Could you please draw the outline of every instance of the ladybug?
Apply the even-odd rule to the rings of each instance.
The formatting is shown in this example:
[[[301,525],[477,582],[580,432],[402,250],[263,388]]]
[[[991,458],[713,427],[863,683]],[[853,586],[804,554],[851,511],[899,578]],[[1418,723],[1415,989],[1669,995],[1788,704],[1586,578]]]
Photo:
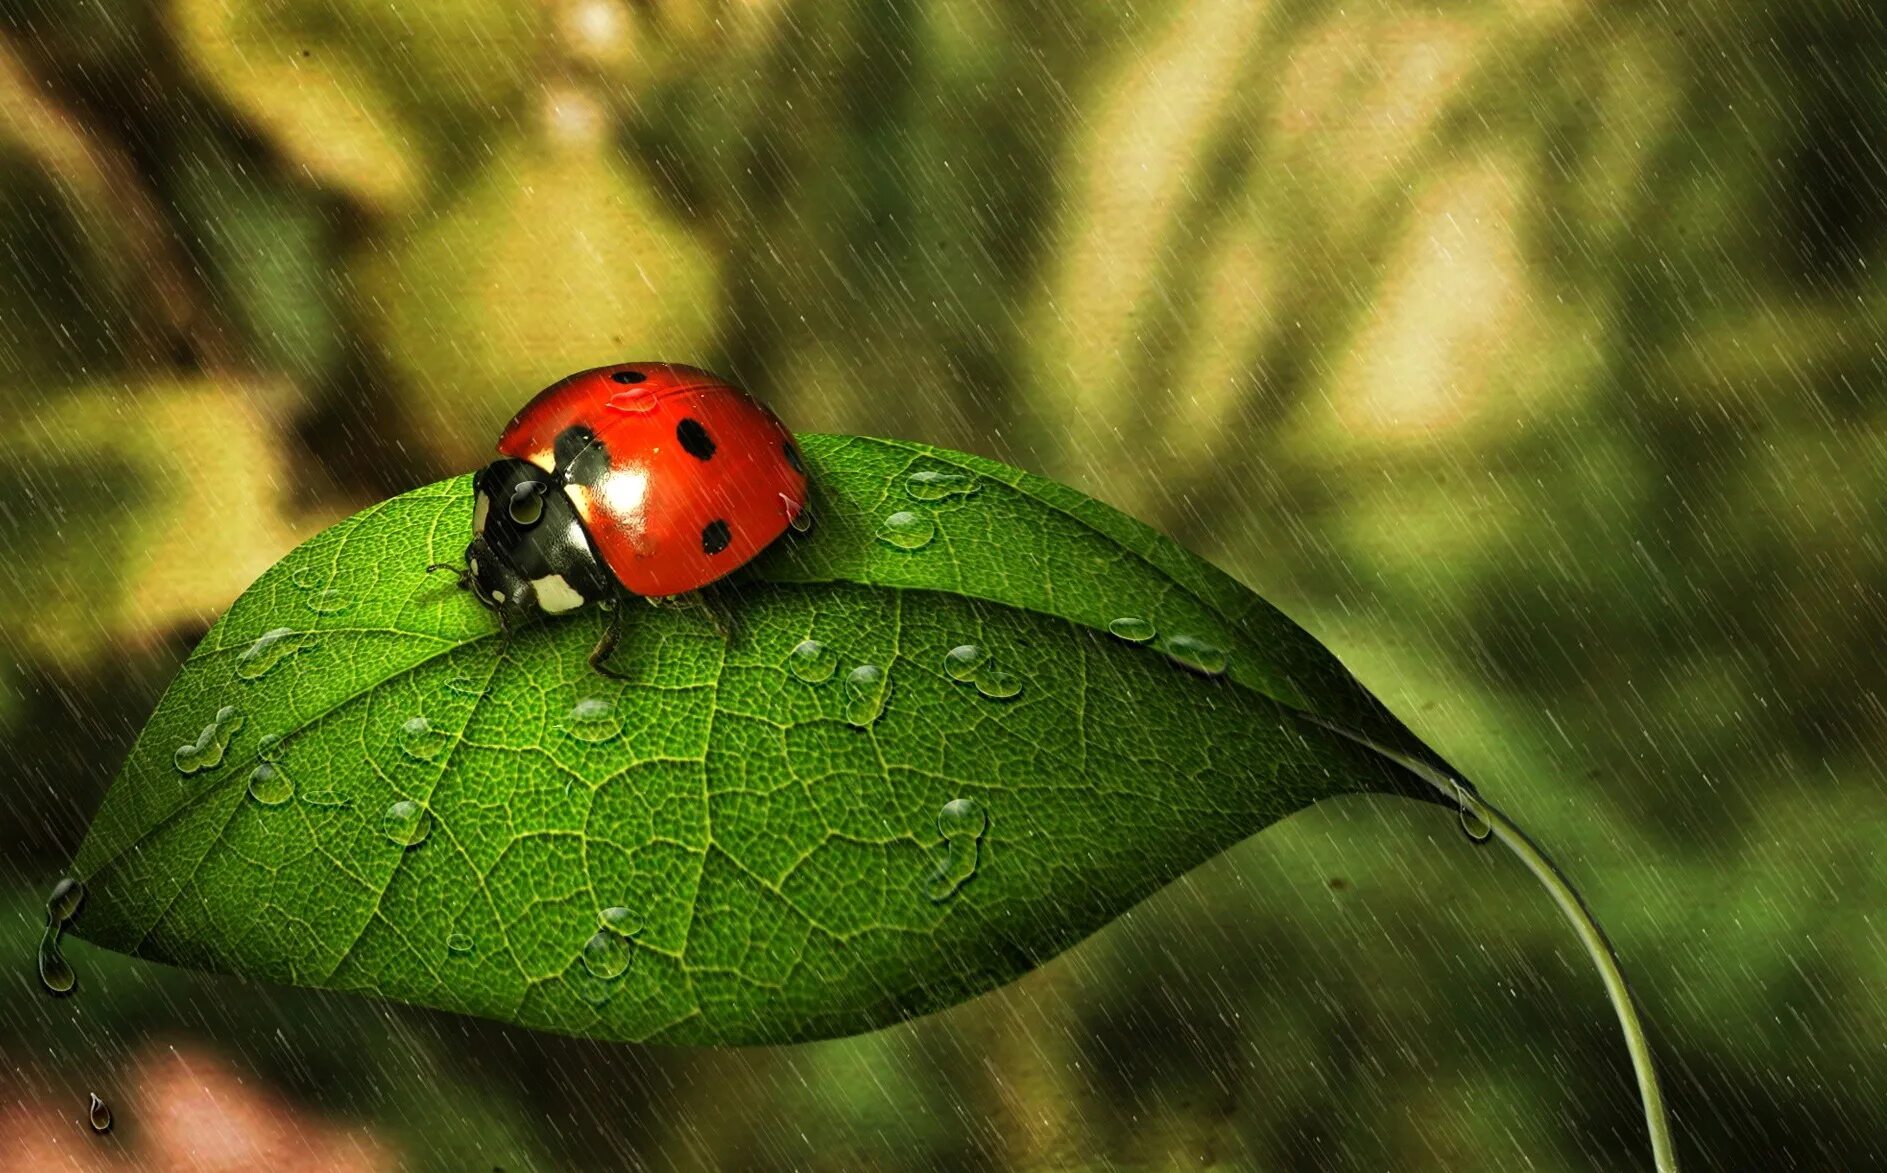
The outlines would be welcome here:
[[[685,594],[714,582],[751,560],[792,526],[803,524],[808,485],[804,463],[791,433],[772,412],[734,385],[697,367],[662,363],[630,363],[581,371],[544,388],[513,417],[497,441],[499,457],[474,477],[472,538],[462,564],[434,564],[459,574],[459,585],[497,615],[504,630],[534,613],[566,614],[596,602],[612,613],[607,629],[588,657],[593,669],[614,676],[604,664],[621,636],[622,609],[613,604],[631,595],[656,599]]]

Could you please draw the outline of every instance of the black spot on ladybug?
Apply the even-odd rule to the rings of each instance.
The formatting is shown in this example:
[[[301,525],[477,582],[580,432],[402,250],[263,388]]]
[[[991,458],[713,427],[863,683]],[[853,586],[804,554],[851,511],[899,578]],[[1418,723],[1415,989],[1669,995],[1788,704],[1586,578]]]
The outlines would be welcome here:
[[[727,521],[719,519],[709,522],[703,529],[701,537],[703,550],[706,554],[715,555],[726,549],[731,541],[731,531]]]
[[[619,370],[612,373],[610,377],[614,381],[621,384],[636,384],[645,381],[646,377],[644,372],[633,370]]]
[[[609,456],[606,446],[598,440],[592,430],[582,425],[573,425],[558,434],[554,442],[555,465],[557,473],[566,484],[595,484],[608,469]]]
[[[784,455],[787,462],[795,472],[805,476],[805,470],[801,456],[793,443],[785,441],[782,446]]]
[[[677,438],[684,450],[699,460],[708,461],[716,452],[716,445],[704,426],[698,421],[692,418],[683,418],[676,427]]]

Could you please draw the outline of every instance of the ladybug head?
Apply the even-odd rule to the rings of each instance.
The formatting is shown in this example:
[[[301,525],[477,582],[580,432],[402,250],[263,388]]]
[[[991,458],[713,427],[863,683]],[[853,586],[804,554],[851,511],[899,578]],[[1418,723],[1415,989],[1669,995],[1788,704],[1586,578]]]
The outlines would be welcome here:
[[[482,605],[499,613],[506,624],[535,612],[564,613],[609,596],[609,580],[592,550],[588,534],[562,487],[561,479],[528,462],[505,457],[487,466],[474,479],[473,537],[465,552],[466,573],[462,580]]]

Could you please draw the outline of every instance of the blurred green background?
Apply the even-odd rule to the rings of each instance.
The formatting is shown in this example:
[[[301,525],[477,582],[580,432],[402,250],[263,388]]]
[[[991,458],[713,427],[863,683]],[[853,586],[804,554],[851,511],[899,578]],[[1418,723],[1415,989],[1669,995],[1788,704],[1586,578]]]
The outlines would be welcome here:
[[[482,462],[501,423],[536,389],[575,368],[645,357],[728,371],[801,429],[889,434],[982,452],[1067,481],[1168,531],[1278,602],[1557,854],[1613,933],[1644,1002],[1690,1167],[1776,1171],[1887,1168],[1887,805],[1882,798],[1887,258],[1887,19],[1878,5],[1737,0],[1169,0],[0,0],[0,676],[0,922],[14,977],[0,1012],[0,1167],[13,1168],[597,1169],[1238,1168],[1281,1170],[1539,1170],[1649,1167],[1629,1065],[1596,978],[1552,906],[1509,858],[1470,847],[1441,812],[1388,800],[1330,803],[1264,832],[1025,981],[950,1012],[868,1037],[786,1049],[714,1052],[596,1045],[342,997],[183,973],[71,947],[83,987],[63,1003],[40,997],[30,975],[43,898],[169,675],[224,605],[295,542],[376,499]],[[83,1127],[88,1090],[118,1111],[108,1138]]]

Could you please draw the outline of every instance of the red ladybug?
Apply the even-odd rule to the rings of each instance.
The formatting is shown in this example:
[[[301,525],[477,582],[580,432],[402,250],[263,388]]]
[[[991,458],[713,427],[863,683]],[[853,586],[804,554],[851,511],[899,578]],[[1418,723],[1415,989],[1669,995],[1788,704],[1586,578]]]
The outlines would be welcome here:
[[[692,366],[656,363],[633,363],[585,370],[540,391],[506,426],[496,447],[502,455],[474,478],[473,537],[465,552],[460,582],[506,626],[536,611],[561,614],[628,595],[658,597],[682,594],[712,583],[750,560],[798,520],[808,495],[804,466],[793,436],[769,410],[727,381]],[[600,672],[620,635],[621,609],[613,609],[609,626],[588,660]]]

